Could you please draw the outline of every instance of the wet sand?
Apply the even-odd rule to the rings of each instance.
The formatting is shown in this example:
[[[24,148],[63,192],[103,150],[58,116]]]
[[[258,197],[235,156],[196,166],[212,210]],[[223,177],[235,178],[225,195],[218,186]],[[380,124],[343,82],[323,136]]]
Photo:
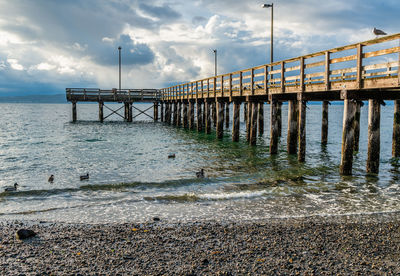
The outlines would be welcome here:
[[[148,223],[138,224],[133,223],[106,225],[73,224],[32,222],[0,222],[0,275],[164,275],[297,275],[400,275],[400,213],[384,214],[296,218],[249,222],[230,222],[222,223],[214,221],[170,224],[164,219],[155,222],[150,217]],[[36,237],[22,241],[15,239],[15,232],[22,228],[32,229],[37,233]]]

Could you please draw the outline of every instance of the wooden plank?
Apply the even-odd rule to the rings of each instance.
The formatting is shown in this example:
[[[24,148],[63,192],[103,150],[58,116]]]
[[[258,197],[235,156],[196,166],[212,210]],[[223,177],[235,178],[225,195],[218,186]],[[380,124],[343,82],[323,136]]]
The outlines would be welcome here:
[[[357,71],[357,67],[351,67],[353,68],[348,68],[336,70],[331,70],[330,73],[332,75],[340,74],[349,73],[355,73]]]
[[[384,69],[390,67],[395,67],[399,66],[399,62],[397,61],[393,62],[391,62],[375,64],[363,66],[363,70],[365,71],[367,70],[371,70]]]
[[[384,49],[371,52],[368,52],[363,54],[363,58],[367,58],[380,56],[389,54],[398,53],[400,51],[400,47],[391,47],[393,48]]]
[[[346,56],[338,58],[331,59],[330,62],[332,64],[336,63],[349,61],[354,60],[356,60],[358,56],[356,55],[349,55],[351,56]],[[360,43],[359,45],[361,45]]]
[[[320,62],[309,63],[304,65],[304,69],[305,67],[306,69],[320,66],[324,66],[325,65],[325,61],[318,61]]]

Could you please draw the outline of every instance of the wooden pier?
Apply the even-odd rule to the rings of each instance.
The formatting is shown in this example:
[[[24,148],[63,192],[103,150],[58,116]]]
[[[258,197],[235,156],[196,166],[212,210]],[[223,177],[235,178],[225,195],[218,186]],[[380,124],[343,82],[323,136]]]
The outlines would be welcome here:
[[[72,121],[77,122],[77,111],[76,104],[79,102],[98,102],[99,106],[99,121],[102,122],[109,117],[114,114],[118,115],[128,122],[132,122],[134,118],[142,114],[147,116],[156,121],[158,120],[158,109],[160,97],[159,89],[135,89],[119,90],[115,89],[107,90],[103,90],[95,88],[66,88],[66,100],[72,102]],[[153,106],[145,110],[141,110],[133,105],[135,103],[154,103]],[[104,104],[107,102],[112,102],[123,103],[123,106],[116,110],[111,109]],[[110,114],[104,117],[104,107],[110,110]],[[146,112],[153,107],[153,115],[148,115]],[[124,109],[124,116],[118,113],[120,109]],[[138,111],[137,115],[133,116],[133,109]]]
[[[342,154],[340,168],[340,173],[344,175],[352,174],[353,151],[358,151],[360,108],[363,101],[368,101],[369,106],[368,141],[368,155],[366,169],[367,173],[379,173],[380,133],[380,109],[385,100],[395,100],[393,131],[393,157],[400,157],[400,76],[399,72],[400,54],[400,33],[367,41],[247,69],[181,84],[160,90],[161,120],[174,125],[209,133],[212,126],[216,127],[216,137],[220,140],[223,136],[223,128],[229,128],[229,106],[233,103],[232,141],[239,141],[240,109],[243,103],[246,126],[247,141],[252,145],[256,144],[256,136],[264,133],[264,103],[269,103],[271,107],[270,122],[270,154],[277,154],[282,125],[282,102],[288,102],[288,126],[287,149],[288,154],[297,154],[299,162],[304,162],[306,158],[306,113],[307,101],[322,101],[321,144],[326,145],[328,141],[328,117],[330,101],[344,101],[342,145]],[[179,120],[183,109],[183,125]],[[196,124],[194,119],[196,109]]]

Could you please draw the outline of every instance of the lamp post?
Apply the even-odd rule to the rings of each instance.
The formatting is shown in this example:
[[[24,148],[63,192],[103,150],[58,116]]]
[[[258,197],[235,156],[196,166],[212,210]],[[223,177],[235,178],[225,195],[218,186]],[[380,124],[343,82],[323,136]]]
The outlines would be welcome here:
[[[119,53],[119,90],[121,93],[121,51],[122,47],[120,46],[118,47]]]
[[[270,58],[270,62],[273,63],[273,3],[269,4],[264,4],[260,7],[265,8],[271,8],[271,45]]]
[[[215,60],[215,76],[217,76],[217,50],[215,49],[212,51],[214,52]]]

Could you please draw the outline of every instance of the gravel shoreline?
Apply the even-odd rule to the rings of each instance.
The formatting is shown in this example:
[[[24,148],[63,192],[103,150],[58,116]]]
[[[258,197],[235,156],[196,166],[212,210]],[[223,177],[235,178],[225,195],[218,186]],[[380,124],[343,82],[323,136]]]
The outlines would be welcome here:
[[[133,223],[104,225],[26,222],[0,222],[0,275],[206,275],[367,275],[400,275],[400,213],[381,214],[322,217],[318,216],[299,218],[277,219],[249,222],[230,222],[222,223],[211,221],[171,224],[164,220],[138,224]],[[36,237],[22,241],[15,239],[15,232],[22,228],[31,229],[37,233]]]

